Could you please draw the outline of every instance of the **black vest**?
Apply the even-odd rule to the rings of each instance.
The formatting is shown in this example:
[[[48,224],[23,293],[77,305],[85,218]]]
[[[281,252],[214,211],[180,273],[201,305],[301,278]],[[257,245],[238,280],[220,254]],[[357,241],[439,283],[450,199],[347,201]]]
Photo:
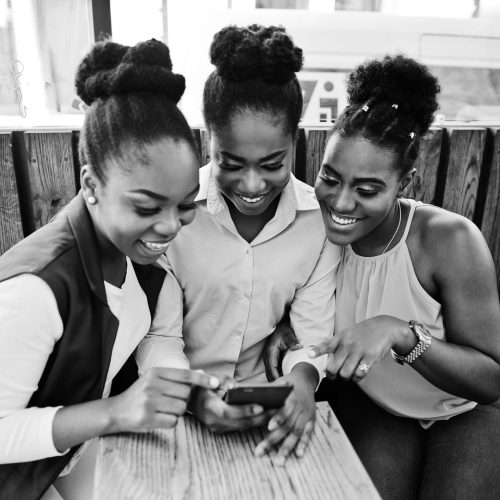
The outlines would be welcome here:
[[[91,220],[80,192],[53,221],[26,238],[0,257],[0,281],[25,273],[37,275],[49,285],[55,296],[64,327],[62,336],[56,344],[41,377],[37,391],[33,395],[27,407],[66,406],[101,398],[110,362],[113,347],[118,327],[118,320],[111,312],[107,303],[96,238]],[[40,498],[55,480],[78,448],[74,447],[70,452],[62,456],[23,463],[0,465],[0,500],[28,500]],[[140,284],[147,296],[152,318],[165,273],[161,268],[133,264]],[[111,394],[117,394],[130,385],[137,377],[137,367],[132,356],[114,380]]]

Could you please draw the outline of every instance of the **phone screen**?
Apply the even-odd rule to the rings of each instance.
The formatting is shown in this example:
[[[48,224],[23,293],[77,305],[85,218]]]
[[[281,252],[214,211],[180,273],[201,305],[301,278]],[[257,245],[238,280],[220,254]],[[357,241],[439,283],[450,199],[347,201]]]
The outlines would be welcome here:
[[[261,384],[263,385],[240,385],[227,391],[224,399],[226,403],[233,405],[254,404],[260,405],[266,409],[276,409],[282,407],[293,387],[290,385]]]

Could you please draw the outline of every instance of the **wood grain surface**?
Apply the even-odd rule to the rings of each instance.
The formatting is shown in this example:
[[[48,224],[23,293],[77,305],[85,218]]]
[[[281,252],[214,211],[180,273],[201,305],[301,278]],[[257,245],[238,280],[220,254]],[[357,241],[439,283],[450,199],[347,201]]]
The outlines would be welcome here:
[[[442,142],[444,129],[436,128],[431,130],[422,138],[419,156],[415,164],[416,172],[415,176],[407,197],[427,203],[433,203],[435,199],[436,188],[438,179],[438,171],[440,164]]]
[[[11,133],[0,133],[0,254],[2,254],[21,239],[23,238],[23,233],[20,210],[17,186],[11,148]]]
[[[321,166],[326,145],[326,141],[329,131],[327,130],[310,130],[307,135],[307,168],[305,182],[313,187],[314,185]]]
[[[160,500],[272,500],[337,500],[380,499],[377,492],[329,406],[326,402],[318,404],[318,419],[315,432],[305,455],[302,459],[291,458],[282,468],[273,462],[273,456],[255,457],[252,452],[265,434],[262,430],[225,434],[214,434],[192,417],[181,418],[176,428],[171,430],[159,430],[145,434],[127,434],[106,437],[99,439],[94,500]]]
[[[28,174],[32,199],[33,215],[36,230],[44,225],[66,205],[76,195],[75,175],[72,145],[72,132],[48,133],[29,132],[25,134],[25,138],[28,155]]]
[[[449,157],[443,203],[443,208],[460,214],[472,220],[474,215],[480,176],[483,159],[483,155],[486,138],[486,129],[479,128],[475,129],[451,129],[450,136]]]
[[[493,153],[490,172],[487,187],[481,230],[488,244],[494,260],[496,264],[497,282],[500,290],[500,128],[493,130]]]

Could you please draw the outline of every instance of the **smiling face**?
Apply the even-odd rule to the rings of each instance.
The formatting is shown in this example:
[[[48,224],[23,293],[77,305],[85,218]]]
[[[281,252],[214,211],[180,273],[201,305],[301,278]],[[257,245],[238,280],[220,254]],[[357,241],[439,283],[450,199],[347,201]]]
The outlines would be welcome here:
[[[195,214],[194,200],[199,188],[198,175],[199,163],[191,147],[184,141],[176,142],[170,139],[165,139],[145,146],[140,155],[129,154],[126,159],[116,159],[106,163],[106,182],[102,182],[92,172],[91,167],[82,167],[82,185],[85,199],[94,195],[98,203],[88,206],[103,251],[111,253],[113,248],[139,264],[148,264],[156,261],[183,226],[193,221]]]
[[[211,133],[211,156],[215,179],[221,191],[242,215],[262,215],[289,182],[293,155],[293,136],[280,121],[266,113],[255,113],[249,112],[235,114],[228,126]]]
[[[355,247],[366,249],[359,253],[367,254],[383,249],[393,234],[397,224],[396,197],[413,177],[411,173],[401,177],[400,171],[394,169],[394,155],[390,150],[374,145],[368,141],[359,137],[344,137],[334,134],[328,142],[323,161],[315,186],[316,195],[321,207],[327,236],[331,242],[342,245],[351,244]]]

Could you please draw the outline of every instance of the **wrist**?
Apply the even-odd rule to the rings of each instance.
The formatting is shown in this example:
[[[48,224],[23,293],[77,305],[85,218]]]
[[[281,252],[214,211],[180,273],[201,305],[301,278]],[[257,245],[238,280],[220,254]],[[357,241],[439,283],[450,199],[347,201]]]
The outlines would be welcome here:
[[[112,434],[126,431],[122,418],[121,418],[116,399],[119,396],[113,396],[100,401],[102,405],[101,411],[96,412],[100,421],[100,425],[102,426],[103,430],[102,434]]]
[[[306,362],[300,362],[295,365],[292,370],[288,375],[282,378],[288,378],[292,383],[297,382],[305,384],[314,393],[320,380],[318,371],[315,366]]]
[[[397,319],[398,323],[396,327],[395,339],[392,347],[395,352],[399,355],[405,356],[414,348],[418,340],[407,322]]]

